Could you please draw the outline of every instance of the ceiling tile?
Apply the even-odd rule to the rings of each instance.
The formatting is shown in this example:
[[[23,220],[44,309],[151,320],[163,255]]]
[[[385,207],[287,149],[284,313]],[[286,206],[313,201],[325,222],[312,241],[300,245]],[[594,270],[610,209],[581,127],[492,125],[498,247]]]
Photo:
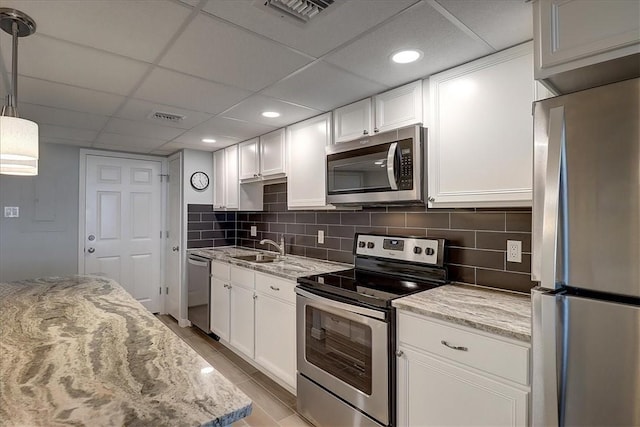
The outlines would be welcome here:
[[[53,144],[60,144],[74,146],[83,147],[87,147],[87,148],[91,147],[92,143],[87,141],[82,141],[66,139],[61,138],[43,137],[41,136],[39,140],[40,143]]]
[[[377,93],[382,91],[388,87],[369,81],[369,80],[339,69],[331,64],[320,61],[270,87],[263,92],[266,95],[313,108],[318,110],[327,111]]]
[[[131,120],[146,121],[163,125],[183,129],[189,129],[211,118],[212,115],[195,111],[182,109],[177,107],[156,103],[135,99],[129,99],[123,107],[117,112],[116,116]],[[162,121],[148,117],[155,112],[161,112],[184,116],[184,119],[178,122]]]
[[[77,112],[58,108],[47,107],[26,103],[20,103],[19,112],[20,116],[33,121],[39,124],[47,124],[80,129],[99,131],[105,125],[109,117]]]
[[[148,153],[152,150],[148,147],[134,146],[122,145],[108,144],[94,144],[91,148],[103,150],[122,152],[143,153]]]
[[[224,117],[259,123],[269,126],[282,127],[296,122],[323,113],[321,111],[288,103],[283,101],[268,97],[259,95],[253,95],[240,103],[225,113]],[[282,116],[275,118],[265,118],[260,114],[265,111],[272,111],[280,113]]]
[[[277,129],[277,126],[270,126],[257,123],[240,120],[221,117],[215,117],[176,138],[176,142],[189,143],[200,143],[203,138],[212,138],[222,142],[222,137],[232,138],[238,141],[243,141],[257,136],[262,135]]]
[[[19,50],[19,75],[43,79],[123,95],[129,94],[135,84],[139,81],[149,65],[144,63],[113,54],[102,52],[94,49],[71,44],[44,36],[37,33],[31,37],[21,40]],[[11,46],[11,37],[1,37],[0,42],[0,50],[5,64],[10,64]]]
[[[208,144],[204,143],[196,144],[191,144],[175,142],[169,142],[158,149],[174,152],[184,149],[191,149],[203,151],[207,151],[211,152],[216,151],[227,146],[235,144],[237,142],[230,142],[223,144]]]
[[[125,135],[138,136],[158,139],[168,141],[174,138],[184,132],[184,130],[160,125],[153,123],[149,123],[138,121],[134,121],[117,118],[112,118],[107,124],[103,131]]]
[[[468,36],[426,3],[422,3],[351,44],[325,57],[327,61],[355,73],[390,86],[396,86],[452,67],[488,54],[492,52],[485,44]],[[411,48],[421,50],[424,54],[423,59],[411,64],[395,64],[390,61],[391,54],[399,50]]]
[[[122,96],[51,82],[43,80],[20,76],[18,81],[19,89],[19,110],[22,102],[60,108],[99,115],[110,115],[114,113],[125,98]]]
[[[474,2],[455,0],[436,0],[447,10],[497,50],[501,50],[526,41],[533,38],[532,3],[523,1],[486,0],[479,2]]]
[[[174,153],[179,150],[174,150],[170,149],[166,150],[156,149],[157,150],[153,150],[148,154],[163,156],[168,156]]]
[[[249,90],[259,90],[312,61],[309,58],[280,45],[218,20],[200,14],[182,34],[163,58],[160,65],[207,79]]]
[[[315,17],[308,23],[304,24],[281,18],[280,14],[272,13],[263,6],[264,1],[246,0],[209,0],[203,10],[315,57],[319,57],[394,15],[419,0],[361,0],[337,1],[325,11]]]
[[[41,138],[58,138],[79,141],[91,142],[95,139],[98,132],[89,130],[76,129],[72,128],[57,126],[46,124],[39,124],[39,134]]]
[[[210,82],[173,71],[160,68],[155,68],[136,92],[134,96],[141,99],[192,110],[214,114],[223,111],[251,94],[250,92],[220,84]]]
[[[150,150],[157,148],[168,141],[161,139],[119,134],[107,132],[102,132],[95,140],[94,145],[114,145],[126,147],[145,147]]]
[[[116,53],[149,62],[154,60],[174,35],[191,11],[188,7],[169,1],[136,1],[114,0],[105,1],[49,0],[30,1],[18,0],[2,0],[4,7],[14,7],[30,15],[37,22],[37,33],[52,36],[56,38]]]

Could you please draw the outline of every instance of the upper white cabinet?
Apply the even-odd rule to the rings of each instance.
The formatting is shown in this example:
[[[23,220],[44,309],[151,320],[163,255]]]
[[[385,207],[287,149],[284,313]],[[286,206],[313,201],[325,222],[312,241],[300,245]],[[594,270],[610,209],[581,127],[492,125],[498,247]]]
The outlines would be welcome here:
[[[286,156],[285,129],[282,128],[275,131],[239,144],[239,179],[243,181],[250,180],[258,180],[279,177],[284,177],[286,173],[286,165],[285,160]]]
[[[238,166],[238,145],[233,145],[224,149],[225,165],[225,207],[228,209],[239,209],[239,189]]]
[[[241,184],[239,178],[239,145],[233,145],[221,150],[217,151],[213,153],[214,170],[214,181],[213,185],[214,193],[214,209],[219,210],[263,210],[263,186],[260,182]]]
[[[225,202],[226,172],[225,150],[219,150],[213,153],[213,203],[214,209],[224,208]],[[236,169],[236,175],[237,173],[237,167]]]
[[[548,79],[563,92],[583,88],[571,86],[582,83],[574,79],[553,78],[558,74],[611,60],[628,56],[640,52],[640,1],[634,0],[535,0],[533,5],[534,19],[535,65],[535,79]],[[602,68],[592,75],[582,75],[581,80],[596,79],[592,85],[608,82],[601,75],[609,73],[616,74],[624,71],[624,66],[634,67],[637,75],[638,60],[630,59],[629,63],[619,63],[612,69]],[[613,81],[621,78],[613,75]],[[569,85],[565,91],[564,85]]]
[[[326,113],[288,127],[287,126],[288,156],[288,183],[287,188],[289,209],[329,209],[334,207],[327,204],[326,163],[326,156],[325,147],[330,144],[331,124],[331,113]]]
[[[356,139],[362,136],[378,133],[413,124],[422,123],[422,81],[416,81],[369,98],[336,109],[333,113],[335,143]]]
[[[532,104],[535,92],[533,73],[533,56],[531,43],[526,43],[430,77],[430,113],[428,153],[428,183],[429,207],[497,207],[530,206],[532,198]]]

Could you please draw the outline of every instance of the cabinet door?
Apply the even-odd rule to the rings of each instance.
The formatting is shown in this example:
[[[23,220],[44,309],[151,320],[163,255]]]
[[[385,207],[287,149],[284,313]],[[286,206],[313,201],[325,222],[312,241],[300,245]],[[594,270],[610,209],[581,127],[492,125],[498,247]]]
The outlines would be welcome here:
[[[534,5],[534,22],[536,46],[536,78],[544,78],[550,75],[628,55],[638,52],[640,40],[640,2],[633,0],[586,1],[582,0],[538,0]]]
[[[267,177],[277,175],[284,175],[286,171],[285,166],[286,149],[285,142],[285,129],[282,128],[268,134],[260,136],[260,171],[262,177]]]
[[[213,153],[213,170],[214,174],[213,191],[213,204],[214,208],[225,208],[225,189],[226,185],[225,172],[225,150],[220,150]]]
[[[243,142],[238,145],[239,149],[239,179],[242,180],[259,178],[260,169],[259,168],[259,138],[254,138],[254,139]]]
[[[239,189],[238,166],[238,145],[233,145],[224,149],[225,157],[225,205],[227,209],[238,209],[239,205]]]
[[[427,354],[400,347],[401,355],[398,359],[398,422],[399,426],[507,426],[526,426],[528,418],[528,392],[451,364]]]
[[[211,283],[211,287],[210,322],[211,320],[210,328],[212,332],[216,334],[222,339],[228,342],[229,340],[230,304],[230,295],[229,282],[216,278],[212,278]]]
[[[422,81],[420,80],[374,96],[375,110],[375,125],[373,131],[375,133],[382,132],[414,124],[422,123],[423,118],[422,97]]]
[[[339,108],[333,111],[334,125],[334,138],[336,143],[352,140],[372,133],[372,107],[371,98],[367,98],[359,101]]]
[[[314,118],[287,127],[288,153],[288,183],[287,188],[289,209],[326,209],[333,207],[326,202],[326,158],[325,147],[330,143],[331,116],[329,112]]]
[[[254,291],[235,284],[231,284],[230,301],[230,344],[250,358],[254,358]]]
[[[258,294],[255,306],[255,318],[256,322],[255,337],[255,359],[258,363],[292,387],[296,388],[296,326],[295,305],[287,303],[263,294]]]
[[[533,147],[532,140],[533,128],[531,110],[534,92],[532,43],[527,43],[430,77],[431,117],[428,151],[428,183],[429,207],[496,207],[531,206],[532,194],[532,163]]]

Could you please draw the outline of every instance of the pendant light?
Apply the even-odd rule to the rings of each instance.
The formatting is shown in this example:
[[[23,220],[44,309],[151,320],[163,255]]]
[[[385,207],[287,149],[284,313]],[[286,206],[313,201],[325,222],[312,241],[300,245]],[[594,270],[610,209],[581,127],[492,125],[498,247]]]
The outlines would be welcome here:
[[[12,35],[12,85],[11,92],[7,97],[7,104],[3,106],[0,116],[0,174],[17,175],[38,175],[39,144],[38,139],[38,125],[34,122],[19,117],[17,109],[17,71],[18,37],[25,37],[35,33],[36,25],[33,19],[21,11],[9,8],[0,8],[0,28],[6,32]]]

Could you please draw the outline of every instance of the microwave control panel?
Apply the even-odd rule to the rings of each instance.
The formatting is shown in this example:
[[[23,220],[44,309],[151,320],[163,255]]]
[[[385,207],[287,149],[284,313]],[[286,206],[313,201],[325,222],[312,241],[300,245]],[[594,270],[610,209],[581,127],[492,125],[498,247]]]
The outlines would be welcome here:
[[[412,190],[414,185],[413,180],[413,148],[411,139],[406,139],[404,140],[398,141],[398,155],[400,160],[398,182],[398,190]]]

